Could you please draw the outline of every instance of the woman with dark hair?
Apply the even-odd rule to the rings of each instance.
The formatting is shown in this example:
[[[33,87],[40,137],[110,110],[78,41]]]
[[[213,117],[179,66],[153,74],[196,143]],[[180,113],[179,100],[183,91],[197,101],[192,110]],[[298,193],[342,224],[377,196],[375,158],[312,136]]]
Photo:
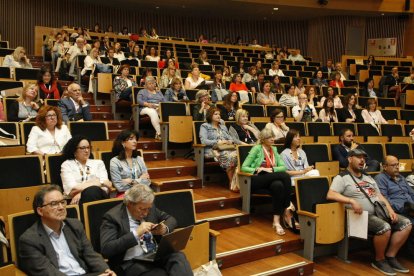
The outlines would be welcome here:
[[[224,121],[234,121],[235,119],[235,115],[236,111],[240,108],[239,106],[238,97],[238,93],[234,92],[231,92],[225,97],[223,106],[220,107],[221,117]]]
[[[301,149],[300,144],[300,134],[298,130],[294,129],[290,129],[286,136],[286,139],[284,145],[284,149],[281,154],[283,160],[287,169],[287,173],[291,176],[292,180],[292,186],[294,186],[294,178],[309,176],[319,176],[319,171],[314,169],[314,166],[309,166],[307,159],[306,153]],[[287,222],[291,222],[288,219]]]
[[[253,174],[251,181],[251,193],[254,193],[265,190],[272,196],[272,205],[273,221],[272,225],[278,235],[285,235],[285,231],[281,225],[281,218],[290,204],[291,184],[290,176],[286,172],[286,167],[281,157],[278,153],[277,149],[274,145],[275,139],[274,133],[269,129],[264,128],[260,133],[259,137],[260,143],[257,145],[253,146],[241,167],[242,172]]]
[[[210,65],[207,55],[207,52],[205,50],[201,50],[201,51],[197,60],[197,63],[200,65]]]
[[[150,31],[150,35],[149,35],[151,39],[158,39],[159,37],[155,28],[153,26]]]
[[[129,78],[129,70],[130,66],[127,64],[123,64],[120,68],[121,75],[114,78],[113,85],[115,91],[116,99],[119,100],[124,100],[131,101],[132,88],[137,86],[136,82],[133,80]]]
[[[103,32],[102,31],[100,27],[100,24],[99,23],[95,23],[94,27],[93,32],[99,33]]]
[[[333,87],[342,88],[344,87],[344,85],[341,79],[341,74],[340,72],[336,72],[334,75],[334,79],[330,81],[329,86]]]
[[[262,92],[258,93],[257,94],[256,102],[259,104],[266,105],[279,105],[279,103],[276,98],[275,94],[271,92],[271,84],[269,81],[265,81],[263,87]]]
[[[233,92],[244,91],[248,91],[248,89],[246,85],[242,82],[242,78],[241,74],[238,73],[233,75],[232,82],[230,85],[229,90]]]
[[[220,111],[218,108],[210,108],[208,111],[206,116],[207,122],[201,125],[199,134],[201,143],[205,145],[205,157],[210,158],[215,158],[219,162],[221,167],[226,170],[230,186],[232,181],[237,163],[237,152],[234,150],[220,150],[219,147],[226,145],[230,146],[234,144],[234,142],[227,129],[223,121],[221,120]]]
[[[289,128],[285,123],[285,115],[281,109],[277,108],[272,111],[272,112],[270,116],[270,122],[266,124],[265,128],[266,128],[270,129],[273,133],[275,138],[276,143],[279,143],[284,142],[286,136],[289,130]]]
[[[295,93],[295,86],[293,85],[287,85],[285,88],[287,92],[288,93],[283,94],[279,100],[279,104],[285,106],[289,106],[291,107],[299,105],[299,102],[298,97]]]
[[[121,48],[121,44],[118,42],[117,41],[114,45],[114,58],[115,58],[120,62],[124,60],[125,60],[125,55]]]
[[[308,98],[309,103],[316,107],[317,106],[319,106],[319,98],[317,94],[316,96],[316,91],[315,86],[307,86],[305,90],[305,94],[309,97]]]
[[[198,64],[195,63],[191,65],[191,76],[189,75],[185,80],[185,89],[199,89],[196,87],[199,87],[205,81],[201,76],[201,72],[200,72]]]
[[[376,98],[382,96],[380,95],[378,90],[374,88],[374,80],[371,78],[367,78],[365,81],[364,89],[362,93],[361,92],[361,96],[368,97]]]
[[[336,90],[332,87],[328,87],[325,91],[324,95],[321,99],[320,104],[323,106],[326,99],[329,97],[333,98],[334,102],[334,108],[343,108],[343,106],[342,102],[340,98],[337,94]]]
[[[356,111],[356,96],[352,94],[349,94],[345,96],[344,101],[344,106],[343,108],[338,110],[338,118],[339,122],[356,123],[362,123],[363,119],[361,115],[361,112]]]
[[[323,78],[323,72],[320,70],[318,70],[314,75],[314,79],[312,80],[312,84],[320,88],[320,87],[324,86],[328,86],[327,80]]]
[[[113,28],[113,26],[112,25],[108,25],[106,29],[105,33],[114,33]]]
[[[109,198],[109,189],[112,188],[112,184],[108,177],[104,162],[102,160],[94,159],[90,159],[92,150],[90,140],[84,136],[73,136],[67,143],[63,149],[63,157],[64,161],[61,166],[61,175],[64,192],[64,194],[71,198],[71,204],[77,204],[81,205],[86,202],[94,201]]]
[[[369,66],[374,65],[376,65],[375,57],[373,55],[369,55],[368,60],[367,58],[367,63],[365,63]]]
[[[366,109],[362,110],[361,115],[365,123],[378,124],[388,124],[388,121],[382,116],[381,111],[377,109],[377,102],[376,98],[370,98],[369,100],[368,98],[366,105]]]
[[[243,59],[239,59],[239,63],[238,65],[233,72],[234,74],[238,73],[236,74],[244,74],[246,70],[245,68],[244,61]]]
[[[323,107],[320,111],[319,116],[322,122],[330,122],[328,123],[334,122],[338,122],[337,112],[336,111],[334,107],[334,100],[332,97],[328,97],[324,102]]]
[[[302,93],[305,93],[306,88],[305,88],[304,84],[304,80],[303,78],[299,78],[295,81],[297,82],[295,86],[295,94],[298,95]]]
[[[257,80],[257,70],[256,66],[252,66],[249,68],[249,72],[244,74],[242,80],[243,83],[249,83],[254,80]]]
[[[154,61],[158,62],[160,61],[160,57],[157,53],[157,49],[153,46],[152,45],[149,49],[149,50],[145,58],[146,61]]]
[[[278,93],[280,94],[285,92],[283,85],[280,82],[280,80],[279,75],[274,75],[272,80],[271,89],[272,93]]]
[[[40,108],[38,114],[36,118],[36,126],[33,126],[30,132],[26,146],[27,146],[27,152],[31,154],[36,154],[40,155],[60,153],[66,144],[68,140],[72,137],[67,126],[62,123],[62,116],[61,112],[59,108],[54,106],[44,106]]]
[[[124,193],[131,187],[136,184],[143,184],[149,186],[151,183],[147,168],[141,156],[138,156],[137,146],[137,142],[139,138],[139,134],[134,130],[125,129],[117,137],[114,142],[112,150],[113,157],[110,162],[110,172],[113,183],[118,192],[117,197],[123,197]]]

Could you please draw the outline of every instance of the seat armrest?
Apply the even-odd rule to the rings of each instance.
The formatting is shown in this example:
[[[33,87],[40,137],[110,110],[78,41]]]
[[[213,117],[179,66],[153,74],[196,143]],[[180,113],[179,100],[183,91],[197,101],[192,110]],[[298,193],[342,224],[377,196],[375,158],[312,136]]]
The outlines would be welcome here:
[[[299,215],[307,216],[308,217],[313,218],[317,218],[320,216],[317,214],[306,211],[298,210],[297,213]]]
[[[193,147],[203,148],[207,146],[203,144],[193,144]]]
[[[214,229],[209,229],[209,235],[213,237],[216,237],[220,235],[220,232],[213,230]]]
[[[253,174],[242,172],[238,172],[238,175],[241,176],[247,176],[248,177],[253,176]]]

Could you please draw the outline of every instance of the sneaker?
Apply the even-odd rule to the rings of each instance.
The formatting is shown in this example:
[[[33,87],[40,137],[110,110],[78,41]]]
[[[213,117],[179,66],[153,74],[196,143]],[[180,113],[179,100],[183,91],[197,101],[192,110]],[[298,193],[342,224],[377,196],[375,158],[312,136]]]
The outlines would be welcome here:
[[[393,275],[397,275],[395,271],[393,269],[388,263],[386,260],[382,260],[378,261],[375,261],[371,263],[371,266],[376,269],[383,273],[383,274],[393,276]]]
[[[408,269],[401,265],[395,257],[386,257],[386,259],[388,263],[395,271],[403,273],[409,273],[409,269]]]

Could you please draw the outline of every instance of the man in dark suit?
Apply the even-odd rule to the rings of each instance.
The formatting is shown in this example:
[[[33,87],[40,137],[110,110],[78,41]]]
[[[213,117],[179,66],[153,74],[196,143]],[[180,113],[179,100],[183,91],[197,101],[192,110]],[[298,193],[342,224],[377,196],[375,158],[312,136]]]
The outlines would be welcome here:
[[[357,148],[363,150],[365,153],[365,150],[362,145],[359,144],[353,141],[353,130],[344,128],[341,131],[339,136],[340,144],[333,147],[332,152],[333,159],[339,161],[339,166],[342,168],[347,168],[349,164],[348,159],[348,153],[349,151]],[[370,158],[368,155],[366,158],[366,166],[365,170],[368,172],[379,171],[380,165],[378,161]]]
[[[342,66],[341,62],[337,62],[335,65],[335,71],[332,72],[330,76],[331,79],[335,79],[335,74],[338,73],[341,75],[341,79],[342,83],[343,81],[348,79],[348,74],[344,71],[342,70]]]
[[[79,120],[87,121],[92,121],[92,116],[90,112],[90,105],[83,99],[80,87],[77,83],[73,83],[68,86],[68,98],[63,98],[57,103],[62,113],[63,120],[66,124],[69,121],[81,121]]]
[[[19,240],[19,258],[20,256],[19,268],[29,275],[37,275],[41,276],[48,275],[92,275],[113,276],[117,274],[110,270],[102,257],[94,251],[92,246],[87,238],[80,221],[76,219],[66,218],[66,202],[59,187],[55,185],[47,185],[39,190],[35,196],[33,202],[33,207],[35,214],[40,218],[37,222],[23,233]]]
[[[333,65],[333,60],[331,59],[327,59],[326,65],[321,67],[320,71],[321,70],[323,72],[328,72],[328,76],[329,76],[334,72],[335,68]]]
[[[180,252],[173,253],[163,259],[153,262],[139,261],[136,258],[148,253],[154,252],[156,249],[153,242],[153,236],[160,236],[173,231],[177,224],[175,218],[159,210],[153,205],[154,195],[152,191],[148,186],[140,184],[136,184],[125,193],[124,202],[113,208],[104,215],[100,233],[101,252],[105,258],[108,258],[110,267],[116,271],[119,275],[178,275],[182,276],[189,275],[193,275],[191,268],[184,254]]]

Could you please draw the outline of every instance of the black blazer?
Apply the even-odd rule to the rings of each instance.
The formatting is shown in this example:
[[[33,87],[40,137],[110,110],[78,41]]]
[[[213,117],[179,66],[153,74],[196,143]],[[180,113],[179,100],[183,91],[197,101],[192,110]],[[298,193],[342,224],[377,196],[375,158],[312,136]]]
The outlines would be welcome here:
[[[339,122],[346,122],[346,119],[351,118],[352,118],[352,116],[347,107],[343,107],[342,109],[338,109],[337,111],[338,119]],[[354,111],[356,116],[356,120],[355,123],[362,123],[364,122],[363,118],[361,114],[361,110],[355,109]]]
[[[49,276],[65,275],[59,271],[57,255],[41,221],[40,220],[25,231],[19,240],[19,255],[20,259],[19,268],[29,275]],[[97,275],[104,272],[109,267],[99,254],[95,252],[90,242],[87,238],[81,222],[76,219],[68,218],[64,220],[65,224],[63,232],[71,252],[82,268],[88,273],[93,273]]]
[[[109,266],[118,274],[121,270],[121,272],[127,268],[121,265],[124,263],[123,259],[127,250],[132,247],[136,246],[138,244],[132,232],[130,232],[130,226],[126,207],[123,202],[110,210],[104,215],[100,230],[100,234],[101,252],[104,257],[109,259]],[[177,224],[175,218],[166,213],[159,210],[153,205],[144,221],[155,223],[158,223],[165,220],[164,224],[167,226],[170,232],[176,228]]]
[[[337,145],[335,145],[332,149],[332,154],[333,160],[335,160],[339,161],[340,168],[347,168],[349,163],[347,157],[348,153],[344,146],[341,144]],[[362,150],[365,151],[365,150],[362,145],[358,145],[357,148]],[[369,161],[372,160],[370,156],[368,155],[366,159],[367,164]]]
[[[58,105],[62,113],[63,121],[65,122],[69,121],[73,121],[76,117],[83,118],[84,121],[90,121],[92,120],[92,116],[90,112],[90,106],[87,102],[85,107],[81,106],[80,107],[77,113],[73,101],[69,98],[62,98],[58,103]]]

